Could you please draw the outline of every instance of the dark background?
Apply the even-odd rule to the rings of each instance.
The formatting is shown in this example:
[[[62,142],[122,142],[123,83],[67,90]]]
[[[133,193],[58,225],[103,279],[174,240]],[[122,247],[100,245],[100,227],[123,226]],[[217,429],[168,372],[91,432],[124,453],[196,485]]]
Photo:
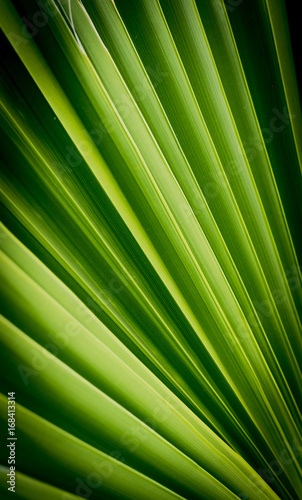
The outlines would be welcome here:
[[[302,38],[301,33],[302,29],[300,19],[301,21],[301,13],[300,2],[296,2],[295,0],[287,0],[285,1],[287,12],[290,32],[293,52],[294,60],[296,68],[296,72],[298,83],[300,95],[300,103],[301,101],[302,80],[301,75],[301,56]]]

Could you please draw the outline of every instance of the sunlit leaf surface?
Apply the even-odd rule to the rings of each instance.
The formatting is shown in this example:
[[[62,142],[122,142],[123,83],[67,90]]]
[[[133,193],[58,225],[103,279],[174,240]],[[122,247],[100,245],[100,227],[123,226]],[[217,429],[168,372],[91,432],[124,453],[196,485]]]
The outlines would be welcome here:
[[[301,332],[302,302],[301,273],[301,111],[284,0],[1,0],[1,128],[2,134],[0,187],[1,197],[1,363],[0,430],[6,444],[8,430],[7,392],[16,392],[16,498],[35,500],[111,499],[298,500],[302,498],[301,384],[302,338]],[[0,488],[4,498],[10,498],[8,448],[1,449]]]

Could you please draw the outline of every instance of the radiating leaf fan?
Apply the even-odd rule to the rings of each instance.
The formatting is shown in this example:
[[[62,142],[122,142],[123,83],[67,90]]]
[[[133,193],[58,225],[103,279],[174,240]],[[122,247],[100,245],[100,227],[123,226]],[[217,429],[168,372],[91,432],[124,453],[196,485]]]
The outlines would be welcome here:
[[[301,111],[284,0],[1,0],[1,64],[1,248],[1,431],[5,444],[1,453],[0,489],[6,499],[14,489],[16,498],[71,500],[77,498],[147,500],[167,499],[244,500],[297,500],[302,498],[301,383],[301,296],[301,273],[298,258],[301,253]],[[15,442],[8,433],[7,392],[16,392]],[[6,441],[13,442],[10,460]]]

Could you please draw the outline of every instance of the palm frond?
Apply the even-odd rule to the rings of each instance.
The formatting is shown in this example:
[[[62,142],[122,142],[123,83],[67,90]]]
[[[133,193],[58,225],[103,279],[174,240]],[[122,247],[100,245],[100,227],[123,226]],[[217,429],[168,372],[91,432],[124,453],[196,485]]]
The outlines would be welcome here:
[[[179,498],[212,500],[231,499],[296,500],[301,498],[301,388],[301,235],[301,111],[284,0],[230,1],[202,0],[47,0],[1,0],[1,126],[4,146],[1,151],[1,360],[3,368],[1,387],[1,432],[7,437],[7,392],[16,392],[16,492],[22,498],[65,498],[166,499]],[[1,453],[0,489],[7,495],[7,452]]]

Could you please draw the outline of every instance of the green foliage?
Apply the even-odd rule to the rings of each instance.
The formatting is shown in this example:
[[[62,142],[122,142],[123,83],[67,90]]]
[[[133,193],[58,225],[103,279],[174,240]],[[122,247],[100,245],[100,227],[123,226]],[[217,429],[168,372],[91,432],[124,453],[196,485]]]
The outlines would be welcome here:
[[[2,147],[0,184],[1,200],[1,368],[0,429],[7,436],[7,392],[16,391],[16,497],[32,500],[88,498],[113,499],[296,500],[302,498],[301,421],[302,396],[301,275],[298,258],[301,248],[301,112],[283,0],[54,0],[1,0],[2,53],[0,78]],[[7,448],[1,453],[0,490],[7,496]]]

